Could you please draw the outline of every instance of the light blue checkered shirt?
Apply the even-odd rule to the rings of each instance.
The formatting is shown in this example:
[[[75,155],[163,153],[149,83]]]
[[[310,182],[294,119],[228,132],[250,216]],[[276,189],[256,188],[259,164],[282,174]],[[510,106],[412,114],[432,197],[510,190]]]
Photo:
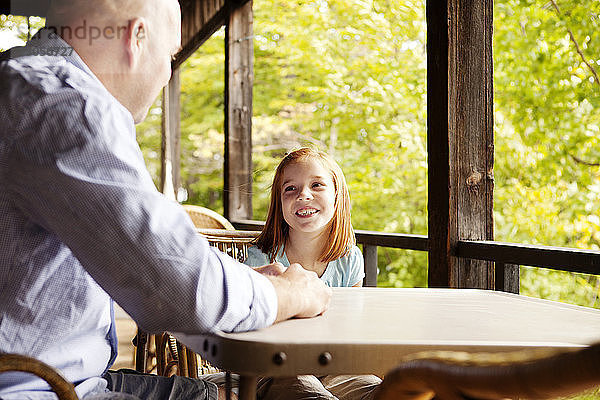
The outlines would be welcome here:
[[[217,251],[197,235],[186,213],[178,204],[167,199],[155,189],[136,141],[132,116],[102,85],[75,52],[70,56],[27,55],[33,44],[38,49],[69,47],[66,43],[42,30],[15,59],[0,61],[0,351],[28,354],[59,368],[68,379],[76,384],[79,396],[103,390],[105,381],[99,377],[108,366],[111,358],[111,297],[149,332],[170,331],[192,333],[216,330],[241,331],[264,327],[275,321],[277,302],[274,288],[266,278]],[[19,373],[0,374],[0,398],[53,398],[42,381]]]

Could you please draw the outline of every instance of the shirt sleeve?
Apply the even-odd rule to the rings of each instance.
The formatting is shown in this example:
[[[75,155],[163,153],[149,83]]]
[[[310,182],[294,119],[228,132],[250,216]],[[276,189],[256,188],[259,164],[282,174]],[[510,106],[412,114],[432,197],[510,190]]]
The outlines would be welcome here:
[[[13,101],[7,110],[6,121],[16,121],[8,169],[12,174],[7,178],[9,195],[24,214],[43,229],[57,236],[71,251],[94,280],[133,317],[142,328],[150,332],[169,331],[192,333],[215,331],[243,331],[265,327],[274,322],[277,311],[277,300],[274,288],[268,279],[213,248],[198,234],[184,209],[157,191],[148,173],[140,150],[137,144],[131,115],[113,99],[106,100],[108,93],[86,93],[70,88],[45,87],[43,93],[33,93],[34,89],[20,88],[24,94],[21,102]]]
[[[364,260],[362,254],[357,246],[354,246],[351,250],[348,256],[347,275],[348,276],[347,281],[349,287],[353,286],[359,283],[363,280],[365,276],[364,267]]]

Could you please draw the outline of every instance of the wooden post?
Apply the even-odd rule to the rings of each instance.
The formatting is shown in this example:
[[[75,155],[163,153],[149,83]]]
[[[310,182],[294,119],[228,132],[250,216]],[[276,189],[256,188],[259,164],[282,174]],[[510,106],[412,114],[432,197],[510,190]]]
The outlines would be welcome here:
[[[176,199],[176,193],[181,184],[180,181],[180,140],[181,136],[180,123],[180,88],[179,69],[173,71],[172,76],[167,86],[163,89],[162,100],[161,146],[161,167],[160,186],[161,192],[170,198]]]
[[[252,0],[240,5],[233,3],[225,33],[225,153],[224,172],[224,216],[230,220],[245,219],[252,219],[252,143],[251,139],[252,115],[253,57],[253,23]]]
[[[429,287],[457,287],[494,288],[494,271],[492,262],[474,260],[455,257],[457,240],[493,240],[492,202],[493,198],[493,92],[492,83],[493,71],[492,48],[493,0],[441,1],[427,0],[427,41],[428,151],[429,166],[428,170],[429,254]]]
[[[443,287],[450,286],[450,272],[453,260],[450,256],[452,247],[455,246],[456,237],[455,226],[450,224],[450,169],[449,144],[448,69],[448,14],[447,1],[427,0],[426,5],[427,39],[427,112],[428,184],[428,236],[429,240],[428,261],[428,287]]]
[[[503,291],[511,293],[519,294],[520,290],[520,266],[513,264],[507,264],[499,262],[495,262],[495,290]]]
[[[377,256],[378,250],[377,246],[373,245],[368,245],[364,244],[363,247],[363,255],[365,271],[364,287],[377,287],[377,282],[378,254]]]

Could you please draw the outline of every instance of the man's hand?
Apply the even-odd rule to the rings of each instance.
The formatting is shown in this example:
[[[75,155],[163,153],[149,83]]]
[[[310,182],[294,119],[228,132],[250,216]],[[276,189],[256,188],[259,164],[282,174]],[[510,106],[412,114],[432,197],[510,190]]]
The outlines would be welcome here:
[[[303,318],[313,317],[322,314],[329,306],[332,291],[320,280],[315,272],[306,270],[298,264],[292,264],[287,269],[278,275],[274,275],[270,274],[266,275],[271,281],[275,288],[278,299],[278,314],[275,322],[277,322],[294,317]],[[277,268],[277,263],[258,268],[272,267]]]

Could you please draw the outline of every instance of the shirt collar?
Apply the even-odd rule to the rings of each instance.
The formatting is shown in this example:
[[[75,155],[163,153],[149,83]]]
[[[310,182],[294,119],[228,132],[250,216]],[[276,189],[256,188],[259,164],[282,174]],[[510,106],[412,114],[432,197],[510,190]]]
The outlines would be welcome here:
[[[72,47],[59,36],[54,30],[46,28],[42,28],[26,43],[25,48],[29,50],[36,47],[38,48],[51,49],[72,49]],[[57,56],[65,60],[84,72],[101,84],[100,80],[97,77],[85,63],[74,49],[68,55],[64,55],[59,52]]]

